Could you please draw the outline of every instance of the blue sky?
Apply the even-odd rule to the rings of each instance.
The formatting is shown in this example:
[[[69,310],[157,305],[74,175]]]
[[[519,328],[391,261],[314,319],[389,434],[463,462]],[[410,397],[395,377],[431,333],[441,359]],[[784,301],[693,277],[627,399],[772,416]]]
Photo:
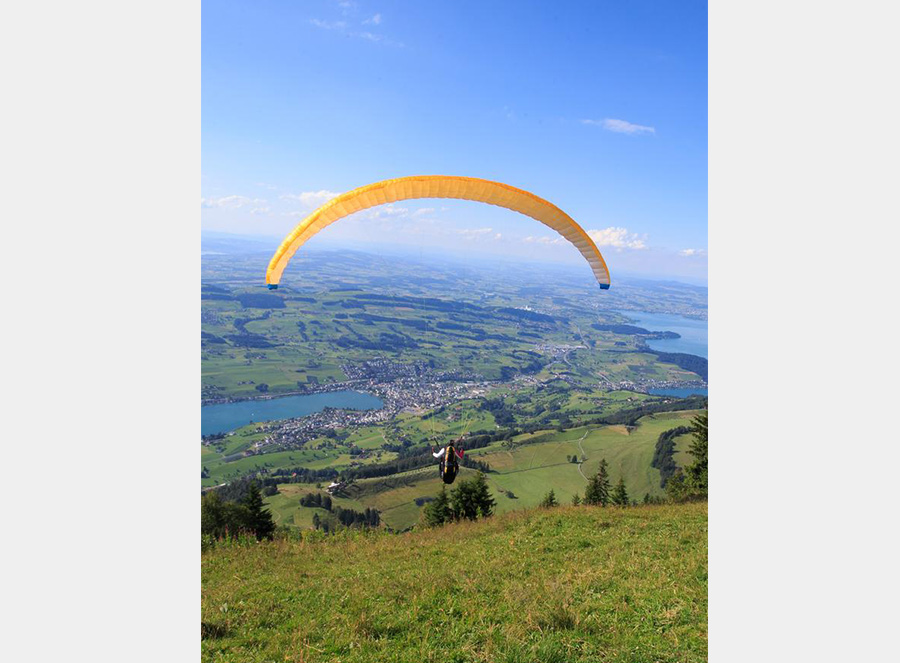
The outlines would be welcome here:
[[[498,180],[533,192],[560,206],[593,235],[613,272],[665,276],[705,282],[707,267],[707,20],[704,2],[517,2],[338,0],[228,2],[210,0],[202,4],[202,228],[209,230],[281,237],[328,196],[385,178],[417,174],[457,174]],[[508,211],[475,203],[427,200],[393,205],[357,214],[324,230],[309,245],[376,247],[388,243],[463,253],[576,263],[581,257],[541,224]]]

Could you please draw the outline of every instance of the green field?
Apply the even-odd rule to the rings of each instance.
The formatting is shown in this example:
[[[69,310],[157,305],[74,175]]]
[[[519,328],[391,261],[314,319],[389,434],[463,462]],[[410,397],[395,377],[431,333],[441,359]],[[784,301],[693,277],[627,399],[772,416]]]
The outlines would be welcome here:
[[[659,471],[650,466],[658,436],[664,431],[688,424],[696,410],[645,416],[631,430],[623,426],[580,427],[562,431],[540,431],[515,438],[519,444],[509,451],[501,442],[469,452],[472,458],[487,462],[493,470],[485,476],[497,502],[497,513],[535,507],[552,487],[561,503],[569,503],[575,493],[583,496],[588,477],[596,472],[602,457],[608,461],[612,484],[623,476],[631,499],[641,502],[645,494],[662,497]],[[396,530],[404,530],[416,524],[422,508],[414,500],[436,496],[442,486],[435,466],[386,477],[360,480],[351,487],[355,505],[337,504],[359,510],[369,507],[378,509],[385,524]],[[305,492],[315,492],[314,486],[297,493],[296,484],[280,484],[279,490],[296,496],[292,502],[279,495],[268,498],[278,524],[303,527],[311,525],[314,508],[299,506],[299,496]],[[458,481],[472,476],[476,471],[462,467]],[[573,455],[587,458],[581,466],[566,459]],[[675,456],[683,464],[691,458],[685,452]],[[549,438],[539,443],[520,444],[534,438]]]
[[[629,508],[569,507],[504,514],[487,520],[398,535],[347,532],[331,537],[308,532],[303,540],[221,545],[202,554],[202,660],[250,663],[267,661],[410,662],[567,662],[688,663],[707,660],[707,513],[705,504]]]
[[[546,381],[562,376],[586,385],[608,385],[610,380],[685,379],[695,381],[698,377],[641,350],[635,336],[596,329],[594,323],[629,323],[628,315],[609,310],[610,303],[622,301],[645,310],[680,310],[695,316],[706,310],[705,294],[687,287],[679,289],[622,285],[598,298],[588,279],[555,278],[549,287],[546,278],[500,271],[462,270],[348,253],[319,256],[314,252],[294,257],[291,271],[268,302],[247,298],[261,295],[260,287],[265,268],[264,256],[205,256],[203,262],[201,373],[201,394],[206,399],[258,397],[258,385],[267,384],[269,394],[288,393],[311,385],[345,381],[342,365],[359,363],[379,356],[407,362],[424,361],[437,370],[454,371],[493,380],[524,372]],[[576,347],[567,354],[554,354],[541,345]],[[315,279],[302,278],[312,270]]]

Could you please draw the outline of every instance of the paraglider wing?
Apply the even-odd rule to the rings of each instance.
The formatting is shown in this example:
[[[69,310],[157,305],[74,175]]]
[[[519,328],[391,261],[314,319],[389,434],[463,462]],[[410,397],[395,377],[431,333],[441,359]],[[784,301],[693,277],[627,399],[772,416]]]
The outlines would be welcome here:
[[[270,289],[276,288],[287,264],[299,248],[322,229],[344,217],[364,209],[408,199],[447,198],[475,201],[503,207],[530,217],[555,230],[578,249],[588,262],[601,288],[609,289],[610,275],[604,259],[594,242],[572,218],[553,204],[531,193],[505,184],[477,178],[454,176],[412,176],[386,180],[358,188],[333,198],[303,219],[281,244],[270,261],[266,275],[266,281]]]

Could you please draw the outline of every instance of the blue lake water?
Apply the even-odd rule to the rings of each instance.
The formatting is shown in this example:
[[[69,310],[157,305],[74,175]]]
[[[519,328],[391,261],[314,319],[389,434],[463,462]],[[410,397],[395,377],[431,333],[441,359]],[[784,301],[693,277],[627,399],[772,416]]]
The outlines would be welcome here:
[[[634,320],[636,325],[651,331],[670,331],[680,334],[682,338],[667,340],[651,340],[646,343],[655,350],[666,352],[677,352],[697,355],[708,359],[708,322],[704,320],[696,320],[675,315],[627,311],[620,312]]]
[[[230,431],[253,422],[262,422],[301,417],[321,411],[327,407],[360,410],[380,409],[383,405],[381,399],[369,394],[348,390],[315,394],[290,396],[268,399],[201,406],[201,434],[206,435]]]

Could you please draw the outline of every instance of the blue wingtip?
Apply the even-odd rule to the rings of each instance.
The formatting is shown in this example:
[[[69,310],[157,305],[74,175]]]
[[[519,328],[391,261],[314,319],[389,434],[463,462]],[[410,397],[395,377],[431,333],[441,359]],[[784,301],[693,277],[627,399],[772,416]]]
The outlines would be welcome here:
[[[268,284],[268,289],[271,290],[275,290],[278,288],[278,284]]]
[[[599,286],[601,289],[606,290],[610,289],[610,284],[608,284],[600,283]]]

